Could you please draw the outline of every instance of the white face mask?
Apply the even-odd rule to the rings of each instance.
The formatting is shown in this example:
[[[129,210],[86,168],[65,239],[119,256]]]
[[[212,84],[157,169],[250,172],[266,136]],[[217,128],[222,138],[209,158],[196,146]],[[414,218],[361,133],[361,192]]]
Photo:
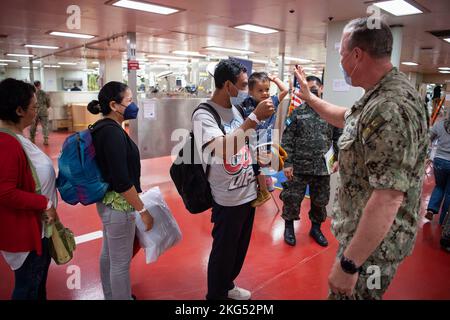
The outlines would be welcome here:
[[[230,95],[230,103],[233,105],[238,105],[242,103],[248,96],[248,91],[246,90],[239,90],[238,88],[238,94],[236,97],[234,97]],[[237,89],[237,88],[233,83],[233,87],[234,85],[236,89]]]
[[[238,90],[238,95],[235,97],[231,97],[230,100],[231,104],[234,105],[238,105],[242,103],[248,96],[248,91],[244,90]]]
[[[353,86],[352,82],[352,78],[351,77],[356,69],[357,67],[357,63],[355,66],[353,70],[349,76],[347,72],[346,72],[341,61],[340,66],[340,67],[343,73],[345,81],[348,85]]]
[[[345,81],[349,86],[352,86],[352,82],[351,78],[347,73],[343,67],[341,62],[340,64],[340,67],[343,73]]]

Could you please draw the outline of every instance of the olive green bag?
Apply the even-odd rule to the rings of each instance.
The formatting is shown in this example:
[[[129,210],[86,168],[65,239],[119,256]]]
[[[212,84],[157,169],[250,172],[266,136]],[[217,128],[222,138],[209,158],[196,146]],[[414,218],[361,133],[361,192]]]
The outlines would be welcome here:
[[[57,265],[65,264],[69,262],[73,257],[73,253],[76,248],[75,238],[73,232],[69,229],[64,227],[62,223],[58,220],[50,226],[52,227],[51,236],[49,243],[49,248],[51,256]]]

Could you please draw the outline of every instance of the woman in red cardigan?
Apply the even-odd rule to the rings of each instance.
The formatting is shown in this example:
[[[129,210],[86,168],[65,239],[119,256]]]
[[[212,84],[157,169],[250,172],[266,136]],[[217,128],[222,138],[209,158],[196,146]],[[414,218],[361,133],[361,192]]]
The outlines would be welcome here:
[[[23,130],[31,124],[36,115],[36,103],[35,88],[30,84],[10,78],[0,82],[0,157],[1,161],[0,174],[0,251],[15,274],[15,284],[12,299],[46,299],[46,292],[45,288],[48,269],[50,264],[50,257],[48,247],[48,240],[43,235],[43,220],[51,224],[57,217],[55,207],[50,199],[38,193],[40,184],[36,182],[25,151],[22,145]]]

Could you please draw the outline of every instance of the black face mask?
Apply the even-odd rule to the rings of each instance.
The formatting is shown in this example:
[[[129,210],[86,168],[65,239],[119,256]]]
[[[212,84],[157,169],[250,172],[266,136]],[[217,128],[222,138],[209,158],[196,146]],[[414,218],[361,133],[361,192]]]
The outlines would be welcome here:
[[[310,90],[310,92],[318,97],[319,97],[319,94],[318,89],[314,88]]]

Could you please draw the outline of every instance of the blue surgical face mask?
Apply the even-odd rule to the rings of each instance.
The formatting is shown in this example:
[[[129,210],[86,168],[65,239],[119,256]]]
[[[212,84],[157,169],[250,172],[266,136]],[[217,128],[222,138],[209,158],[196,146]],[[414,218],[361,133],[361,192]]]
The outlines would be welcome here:
[[[235,97],[234,97],[230,95],[230,103],[233,105],[238,105],[242,103],[248,96],[248,91],[246,90],[239,90],[238,88],[238,95]],[[235,88],[237,89],[236,85]],[[233,85],[234,87],[234,84]]]
[[[244,90],[238,90],[238,95],[235,97],[231,97],[230,100],[231,104],[236,105],[238,105],[242,103],[248,96],[248,92]]]
[[[138,114],[139,109],[137,105],[133,102],[131,102],[126,108],[123,114],[124,120],[129,120],[136,119]]]
[[[340,64],[340,67],[343,73],[345,81],[349,86],[352,86],[352,82],[351,78],[347,73],[343,67],[341,62]]]
[[[348,74],[345,70],[342,64],[342,61],[340,64],[340,67],[343,73],[345,81],[348,85],[353,86],[352,82],[352,78],[351,77],[356,69],[357,65],[357,63],[355,66],[353,70],[349,76]]]

